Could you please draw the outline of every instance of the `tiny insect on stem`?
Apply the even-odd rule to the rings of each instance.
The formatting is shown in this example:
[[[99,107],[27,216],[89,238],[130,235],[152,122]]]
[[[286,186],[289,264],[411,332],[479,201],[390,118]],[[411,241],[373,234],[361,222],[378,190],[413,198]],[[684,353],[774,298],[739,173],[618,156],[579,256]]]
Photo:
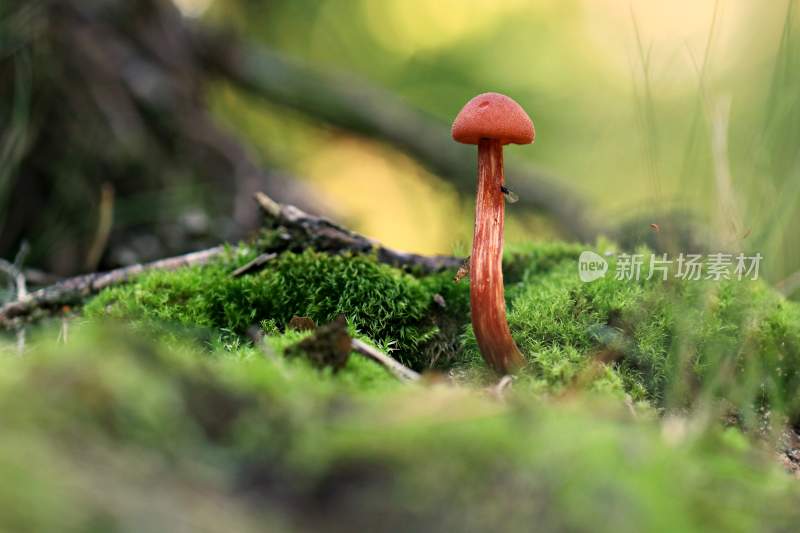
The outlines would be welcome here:
[[[507,186],[501,184],[500,188],[505,198],[508,203],[515,203],[519,201],[519,197],[515,192],[510,190]]]

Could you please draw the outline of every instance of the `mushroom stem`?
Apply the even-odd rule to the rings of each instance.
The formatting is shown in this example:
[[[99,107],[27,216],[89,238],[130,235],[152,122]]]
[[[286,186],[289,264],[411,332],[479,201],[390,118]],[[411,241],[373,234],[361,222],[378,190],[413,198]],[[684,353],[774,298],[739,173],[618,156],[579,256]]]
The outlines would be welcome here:
[[[481,353],[488,364],[500,374],[512,373],[525,365],[524,358],[512,338],[506,317],[502,268],[502,255],[504,239],[504,197],[501,187],[504,183],[503,148],[501,142],[495,139],[480,139],[478,151],[478,184],[473,245],[470,263],[470,288],[472,324]]]

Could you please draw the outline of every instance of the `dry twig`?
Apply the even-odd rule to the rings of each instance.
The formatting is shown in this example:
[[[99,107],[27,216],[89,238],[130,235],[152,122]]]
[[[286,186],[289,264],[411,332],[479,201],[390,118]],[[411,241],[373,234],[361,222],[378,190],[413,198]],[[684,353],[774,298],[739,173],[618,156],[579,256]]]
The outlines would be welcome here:
[[[14,319],[22,318],[42,310],[59,309],[64,306],[78,303],[105,288],[124,283],[141,273],[156,270],[175,270],[179,268],[204,264],[221,255],[224,250],[222,245],[213,248],[144,264],[138,264],[102,273],[93,273],[67,279],[29,294],[23,299],[8,303],[0,308],[0,326],[8,327],[13,325]]]
[[[278,254],[270,252],[272,253],[267,253],[261,254],[253,260],[234,271],[231,275],[233,277],[240,277],[246,274],[254,272],[259,270],[270,261],[276,258]]]
[[[21,302],[27,298],[27,288],[25,275],[20,266],[24,260],[24,256],[27,252],[24,247],[17,256],[16,264],[0,259],[0,269],[4,272],[14,281],[16,294],[14,303]],[[19,324],[16,329],[17,339],[17,352],[19,356],[24,353],[26,341],[26,329]]]
[[[388,355],[358,339],[352,339],[352,350],[367,357],[380,364],[401,381],[418,381],[421,375],[407,367]]]
[[[411,269],[427,273],[457,268],[463,263],[461,258],[440,255],[430,256],[409,253],[386,247],[374,240],[352,231],[325,218],[309,214],[294,206],[279,204],[264,193],[259,192],[254,196],[266,215],[288,232],[284,237],[289,249],[311,247],[320,251],[336,252],[347,251],[365,253],[375,253],[378,261],[400,268]]]

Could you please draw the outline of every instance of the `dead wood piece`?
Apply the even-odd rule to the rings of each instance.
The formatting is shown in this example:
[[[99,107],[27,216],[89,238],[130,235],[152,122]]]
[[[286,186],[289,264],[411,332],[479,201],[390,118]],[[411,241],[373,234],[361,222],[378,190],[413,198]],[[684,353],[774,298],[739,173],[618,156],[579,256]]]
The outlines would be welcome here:
[[[402,381],[418,381],[420,378],[420,374],[408,368],[390,356],[371,346],[358,339],[352,339],[352,350],[367,357],[383,366],[388,371],[397,378]]]
[[[260,270],[270,261],[277,257],[277,253],[264,253],[254,259],[236,270],[232,273],[232,277],[239,277],[243,275],[256,272]]]
[[[347,330],[347,323],[344,316],[340,315],[337,319],[330,323],[317,328],[311,336],[286,349],[285,354],[289,357],[305,356],[316,368],[331,367],[335,373],[345,367],[351,352],[351,338]]]
[[[800,479],[800,433],[793,428],[789,428],[782,433],[779,443],[777,454],[779,459],[786,471],[798,479]]]
[[[383,246],[378,242],[341,226],[325,218],[312,215],[292,205],[281,205],[262,192],[255,194],[256,200],[266,215],[289,232],[288,239],[294,244],[305,244],[319,251],[339,252],[344,251],[363,253],[375,253],[378,261],[400,268],[417,270],[423,273],[431,273],[460,267],[463,260],[457,257],[440,255],[428,256],[404,252]]]
[[[312,318],[308,317],[303,317],[294,315],[287,325],[287,329],[298,331],[313,331],[317,328],[316,324]]]
[[[8,303],[0,308],[0,326],[9,327],[15,319],[26,317],[39,310],[58,309],[64,306],[80,302],[105,288],[123,283],[144,272],[159,270],[169,271],[184,267],[202,265],[221,255],[225,249],[222,245],[209,249],[144,264],[138,264],[102,273],[93,273],[67,279],[29,294],[22,300]]]
[[[296,344],[286,349],[285,354],[291,357],[304,356],[310,360],[315,367],[321,368],[330,367],[336,372],[345,366],[351,352],[356,352],[383,366],[388,372],[401,381],[417,381],[421,378],[418,373],[408,368],[388,355],[360,340],[351,338],[347,331],[347,323],[344,315],[340,315],[335,321],[317,328],[312,318],[294,316],[286,328],[298,331],[314,331],[311,336]]]

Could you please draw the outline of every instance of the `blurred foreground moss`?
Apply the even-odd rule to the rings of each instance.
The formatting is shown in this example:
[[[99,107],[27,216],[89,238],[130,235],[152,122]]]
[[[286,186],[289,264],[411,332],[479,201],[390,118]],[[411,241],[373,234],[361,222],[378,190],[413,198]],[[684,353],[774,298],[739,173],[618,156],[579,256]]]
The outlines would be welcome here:
[[[798,522],[800,487],[773,464],[771,456],[732,431],[722,432],[714,428],[675,434],[649,416],[633,416],[603,395],[580,396],[570,400],[541,401],[521,391],[510,393],[504,404],[471,387],[399,385],[369,361],[355,359],[337,375],[313,369],[303,361],[267,356],[252,347],[213,351],[188,342],[151,342],[125,328],[73,325],[68,344],[52,342],[57,332],[40,330],[24,358],[4,358],[0,378],[0,417],[5,434],[0,450],[0,531],[234,531],[329,530],[529,531],[532,527],[544,531],[786,531]]]

